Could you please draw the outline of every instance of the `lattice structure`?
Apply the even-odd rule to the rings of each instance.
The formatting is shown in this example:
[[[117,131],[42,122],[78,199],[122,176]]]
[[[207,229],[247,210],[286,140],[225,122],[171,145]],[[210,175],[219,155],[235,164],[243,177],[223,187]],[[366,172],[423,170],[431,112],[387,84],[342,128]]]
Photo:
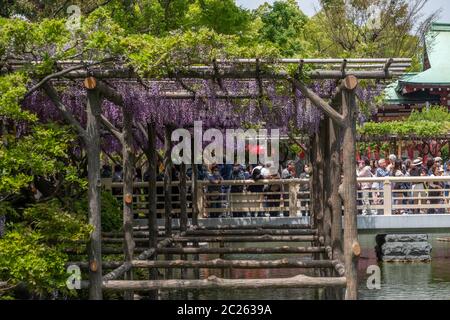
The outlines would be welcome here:
[[[31,91],[43,89],[68,122],[76,127],[87,148],[89,173],[89,221],[94,227],[89,248],[89,281],[84,285],[89,287],[91,299],[101,299],[103,289],[125,291],[125,297],[131,299],[133,291],[152,291],[160,289],[221,288],[280,288],[321,287],[346,288],[346,299],[357,299],[357,261],[361,251],[357,238],[356,173],[354,169],[355,160],[357,110],[355,90],[359,79],[385,80],[400,76],[410,65],[411,59],[390,58],[386,59],[289,59],[267,60],[252,59],[218,60],[204,65],[188,66],[159,80],[137,75],[133,70],[109,62],[79,61],[59,62],[61,71],[38,81]],[[222,226],[216,229],[202,227],[195,213],[199,210],[194,192],[192,221],[189,225],[186,209],[186,178],[183,173],[180,178],[180,230],[175,230],[172,219],[170,140],[172,128],[167,127],[164,134],[165,146],[164,162],[166,170],[164,181],[165,203],[165,227],[162,233],[158,230],[156,215],[156,144],[157,134],[152,124],[139,124],[148,139],[148,157],[150,166],[148,227],[144,230],[133,228],[133,120],[129,112],[123,111],[123,125],[121,129],[116,128],[101,115],[101,100],[105,99],[125,109],[124,99],[114,88],[114,84],[134,82],[148,86],[154,82],[166,84],[166,89],[160,96],[170,99],[218,98],[223,99],[260,99],[269,80],[297,91],[326,115],[320,126],[320,131],[312,136],[310,158],[313,168],[311,187],[311,216],[309,225],[271,227],[265,226]],[[123,187],[124,233],[118,237],[101,234],[99,203],[100,160],[100,129],[102,125],[119,139],[123,147],[124,182]],[[301,275],[286,279],[224,279],[218,278],[198,279],[158,280],[157,268],[167,269],[166,277],[170,277],[174,268],[280,268],[287,267],[316,269],[315,277]],[[87,93],[87,125],[85,129],[75,120],[61,100],[53,85],[59,82],[83,80]],[[254,253],[312,254],[313,261],[286,259],[278,261],[215,260],[199,261],[198,254]],[[199,248],[197,243],[260,242],[300,242],[310,243],[307,247],[247,248]],[[124,243],[124,262],[102,264],[102,243]],[[326,97],[318,95],[305,84],[307,79],[337,81],[337,89]],[[229,92],[229,81],[245,82],[256,81],[258,90],[254,92]],[[199,93],[195,84],[204,80],[215,81],[217,90],[212,94]],[[133,280],[133,268],[151,268],[149,281]],[[294,76],[282,71],[288,64],[298,69]],[[135,252],[136,244],[149,248],[136,257]],[[192,189],[197,190],[197,173],[194,166]],[[102,269],[108,267],[118,267],[104,276]],[[171,260],[174,253],[182,256],[181,260]],[[342,201],[344,205],[344,226],[342,226]],[[11,67],[24,62],[10,61]],[[194,260],[185,259],[193,253]],[[165,260],[156,259],[164,254]]]

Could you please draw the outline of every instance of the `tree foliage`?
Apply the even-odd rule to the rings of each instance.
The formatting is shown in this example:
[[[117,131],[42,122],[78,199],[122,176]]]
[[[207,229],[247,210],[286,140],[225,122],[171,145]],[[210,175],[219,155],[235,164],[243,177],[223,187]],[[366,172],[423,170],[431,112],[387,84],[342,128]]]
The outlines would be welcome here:
[[[381,137],[393,135],[402,136],[406,136],[422,138],[427,138],[447,135],[450,131],[450,113],[446,107],[435,106],[421,112],[415,110],[406,121],[393,121],[377,123],[371,122],[366,123],[358,129],[359,134],[370,137]]]

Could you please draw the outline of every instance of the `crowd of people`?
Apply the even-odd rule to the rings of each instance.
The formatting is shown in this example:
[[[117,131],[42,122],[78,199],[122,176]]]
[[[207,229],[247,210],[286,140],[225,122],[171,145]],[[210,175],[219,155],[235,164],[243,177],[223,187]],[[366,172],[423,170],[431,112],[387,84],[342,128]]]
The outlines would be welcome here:
[[[272,162],[257,165],[223,164],[197,165],[197,175],[199,180],[208,181],[204,189],[206,195],[205,204],[210,217],[215,218],[232,216],[237,217],[289,216],[289,200],[285,195],[289,193],[288,184],[260,182],[264,180],[309,179],[311,172],[310,166],[301,160],[296,161],[287,161],[283,167],[279,168]],[[393,204],[397,206],[392,214],[411,214],[444,213],[446,209],[433,207],[434,205],[445,204],[449,196],[450,182],[396,182],[391,185]],[[388,159],[375,160],[363,159],[358,163],[357,174],[358,178],[411,177],[438,177],[443,175],[450,176],[450,162],[444,163],[442,158],[438,157],[424,161],[422,158],[401,160],[392,154]],[[366,215],[384,214],[382,207],[385,201],[384,186],[384,181],[358,183],[359,214]],[[307,215],[309,195],[309,183],[299,184],[298,197],[300,210],[302,215]],[[112,178],[112,182],[123,182],[123,170],[120,165],[116,165],[113,170],[109,165],[103,165],[102,178]],[[142,169],[135,169],[135,181],[140,182],[148,181],[149,177],[148,171],[142,173]],[[172,186],[172,195],[173,207],[178,209],[179,197],[179,190],[177,186]],[[159,186],[157,189],[158,199],[157,209],[164,209],[163,187]],[[159,162],[158,167],[157,181],[164,181],[164,166]],[[180,166],[173,166],[172,181],[179,181]],[[186,173],[187,181],[192,178],[192,166],[188,166]],[[235,203],[242,201],[249,204],[236,209]],[[188,204],[191,200],[190,183],[188,183]],[[418,205],[417,208],[401,208],[402,205]],[[231,184],[224,181],[245,181],[246,183]],[[113,190],[113,194],[120,195],[121,189]],[[135,194],[146,193],[142,190],[135,190]],[[246,198],[238,197],[244,194]]]
[[[407,177],[431,177],[450,176],[450,162],[444,163],[441,157],[432,158],[425,161],[423,158],[400,160],[394,155],[390,155],[388,160],[384,159],[377,161],[372,161],[368,159],[364,159],[360,161],[357,169],[357,175],[362,178]],[[434,208],[433,205],[445,204],[449,195],[447,190],[450,186],[447,182],[397,182],[392,185],[393,195],[392,193],[393,204],[398,206],[405,205],[426,205],[431,208],[397,209],[392,213],[397,214],[414,214],[437,213],[444,213],[446,209],[440,208]],[[375,215],[382,211],[371,208],[374,205],[382,205],[384,200],[384,182],[378,182],[372,183],[366,182],[359,185],[361,204],[364,209],[359,212],[363,215]]]
[[[229,207],[233,204],[233,198],[238,198],[238,194],[265,194],[262,198],[257,200],[262,204],[263,210],[249,210],[237,211],[233,209],[231,213],[232,217],[260,217],[269,216],[273,217],[289,215],[289,202],[285,201],[283,211],[268,208],[280,208],[284,200],[282,193],[290,191],[281,184],[271,184],[257,183],[262,180],[268,180],[293,179],[297,178],[308,179],[310,172],[309,166],[299,161],[287,161],[283,168],[276,167],[273,162],[255,165],[225,164],[197,165],[197,175],[199,180],[209,182],[205,188],[206,196],[206,206],[210,209],[209,218],[227,217],[230,213]],[[101,174],[102,178],[112,178],[112,182],[123,182],[123,170],[120,165],[116,165],[113,171],[109,165],[104,165]],[[135,175],[135,182],[147,182],[150,174],[137,169]],[[158,187],[158,208],[162,209],[164,200],[162,187]],[[173,166],[172,181],[179,181],[180,166]],[[159,163],[158,168],[157,181],[164,181],[164,167]],[[172,199],[175,204],[179,199],[179,189],[175,185],[172,189]],[[186,173],[187,180],[192,179],[192,166],[188,166]],[[247,181],[247,183],[233,185],[228,184],[223,181]],[[309,185],[301,185],[299,191],[308,191]],[[121,189],[113,189],[113,194],[120,195]],[[304,196],[302,202],[304,207],[308,201]],[[191,199],[190,190],[188,190],[188,203]],[[141,193],[137,189],[135,193]],[[190,182],[187,189],[190,189]]]

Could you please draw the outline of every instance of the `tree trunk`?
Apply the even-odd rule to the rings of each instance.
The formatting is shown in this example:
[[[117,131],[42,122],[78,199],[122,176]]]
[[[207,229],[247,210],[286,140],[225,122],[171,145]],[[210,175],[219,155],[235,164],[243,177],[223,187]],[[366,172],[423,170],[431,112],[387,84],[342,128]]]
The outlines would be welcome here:
[[[87,90],[87,111],[86,144],[88,163],[88,208],[89,222],[94,229],[90,236],[90,241],[88,246],[89,266],[89,282],[90,280],[89,296],[91,300],[102,300],[102,263],[101,240],[101,197],[100,162],[100,128],[99,117],[101,112],[100,105],[100,97],[97,90]]]
[[[172,185],[171,187],[172,179],[172,171],[171,148],[171,139],[172,129],[169,125],[165,127],[164,144],[164,152],[165,150],[164,159],[164,166],[165,170],[164,177],[164,188],[165,210],[165,233],[166,237],[172,236]],[[172,272],[169,268],[166,271],[166,278],[172,278]],[[171,260],[172,256],[167,254],[165,257],[166,260]]]
[[[343,167],[344,221],[344,242],[345,264],[347,283],[346,300],[354,300],[358,299],[358,286],[357,273],[358,259],[360,252],[360,247],[358,242],[357,227],[357,205],[356,201],[357,193],[356,187],[357,183],[356,168],[356,116],[357,110],[354,91],[344,90],[342,99],[343,113],[345,117],[345,122],[343,148]]]
[[[124,178],[123,189],[124,200],[123,205],[123,218],[124,240],[124,246],[125,262],[133,261],[133,254],[135,245],[133,237],[133,193],[134,171],[134,167],[135,157],[133,147],[132,122],[133,124],[132,113],[123,108],[123,147],[122,145]],[[125,280],[133,280],[133,274],[132,269],[125,273]],[[129,300],[133,299],[133,292],[125,292],[125,299]]]
[[[147,155],[149,164],[149,179],[148,183],[149,189],[148,193],[149,209],[148,219],[149,237],[149,249],[156,249],[158,240],[157,208],[157,170],[156,129],[154,123],[147,123],[148,143]],[[158,270],[155,268],[151,268],[149,272],[149,280],[158,280]],[[149,293],[152,299],[156,300],[158,292],[156,291]],[[156,252],[152,257],[153,261],[157,259]]]

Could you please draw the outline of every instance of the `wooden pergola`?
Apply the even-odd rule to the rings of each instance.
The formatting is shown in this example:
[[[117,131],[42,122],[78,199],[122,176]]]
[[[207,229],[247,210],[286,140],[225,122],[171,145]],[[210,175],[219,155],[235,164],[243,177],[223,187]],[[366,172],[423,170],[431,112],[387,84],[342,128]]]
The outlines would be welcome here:
[[[132,299],[132,290],[149,291],[160,289],[218,288],[282,288],[317,287],[346,288],[345,299],[358,299],[357,263],[361,252],[357,234],[356,171],[356,128],[357,108],[355,94],[359,79],[385,80],[400,76],[410,65],[412,59],[394,58],[384,59],[280,59],[274,60],[252,59],[216,60],[204,65],[187,66],[178,72],[159,79],[138,75],[131,68],[120,67],[110,62],[62,61],[58,63],[61,71],[39,80],[30,92],[43,89],[68,122],[75,127],[86,148],[88,157],[88,173],[89,221],[94,227],[88,248],[89,261],[85,265],[89,270],[89,281],[84,283],[89,289],[91,299],[102,299],[103,289],[125,291],[125,298]],[[313,167],[311,183],[311,218],[309,226],[256,226],[206,228],[199,225],[194,191],[192,222],[190,226],[186,210],[186,175],[180,174],[180,227],[177,231],[172,225],[171,184],[171,128],[167,127],[163,138],[165,142],[165,171],[164,184],[166,221],[164,230],[158,230],[156,210],[156,146],[157,132],[152,124],[136,124],[148,139],[147,156],[150,164],[148,226],[143,229],[134,229],[132,202],[135,154],[133,148],[133,116],[128,112],[123,112],[123,126],[119,130],[102,115],[101,103],[104,98],[125,109],[124,99],[108,84],[113,81],[126,82],[156,81],[178,83],[183,89],[161,93],[160,97],[171,99],[194,99],[197,94],[188,83],[197,79],[210,79],[216,82],[221,90],[215,94],[215,99],[259,99],[263,94],[265,79],[277,80],[299,92],[326,115],[318,133],[311,137],[310,159]],[[122,145],[124,175],[123,190],[123,234],[118,238],[102,236],[100,216],[100,130],[102,126],[118,138]],[[157,280],[157,268],[166,268],[169,278],[173,268],[273,268],[314,268],[317,272],[316,277],[298,276],[286,279],[224,279],[212,277],[204,280]],[[63,103],[53,85],[67,80],[83,81],[87,92],[87,124],[85,128],[78,122]],[[309,262],[286,259],[275,261],[216,260],[206,261],[171,260],[173,254],[198,256],[198,254],[255,253],[313,254],[314,260]],[[305,241],[313,243],[310,247],[249,248],[198,248],[198,242],[280,242]],[[243,81],[256,80],[259,86],[259,94],[230,94],[222,83],[228,79]],[[339,84],[333,95],[325,99],[308,88],[303,77],[314,80],[334,80]],[[124,243],[124,262],[102,263],[102,243]],[[143,281],[133,280],[133,268],[150,268],[150,279]],[[298,72],[294,75],[272,69],[272,65],[296,65]],[[147,248],[136,257],[136,243],[146,244]],[[197,173],[194,165],[192,184],[192,190],[197,190]],[[107,267],[117,267],[104,276],[103,269]],[[165,254],[165,261],[156,260],[157,254]],[[11,65],[21,65],[22,61],[10,61]],[[344,225],[342,225],[342,202],[344,206]],[[182,244],[182,247],[171,247],[173,243]],[[192,242],[194,247],[185,247]],[[202,99],[211,98],[203,94]],[[183,164],[180,172],[185,172]]]

